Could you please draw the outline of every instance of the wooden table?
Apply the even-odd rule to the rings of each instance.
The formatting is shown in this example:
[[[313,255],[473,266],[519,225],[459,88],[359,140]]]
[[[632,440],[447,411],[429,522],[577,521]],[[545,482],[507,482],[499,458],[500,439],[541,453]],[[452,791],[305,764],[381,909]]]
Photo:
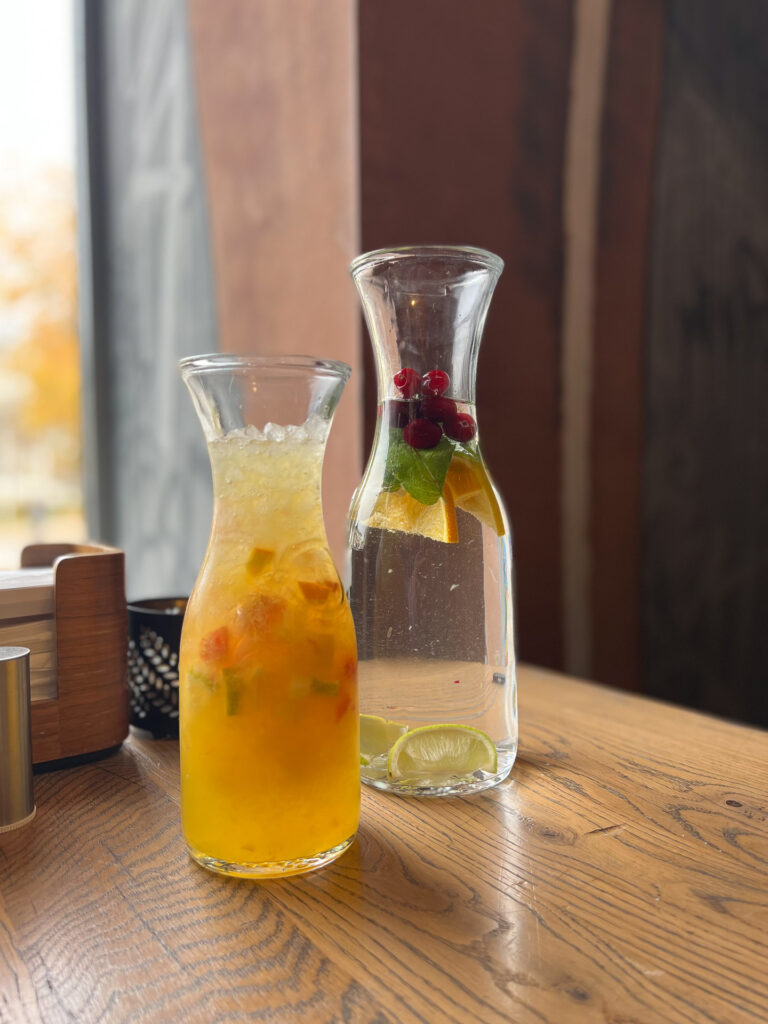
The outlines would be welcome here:
[[[212,876],[188,861],[179,829],[178,744],[131,740],[116,754],[96,763],[36,777],[37,818],[28,828],[0,837],[0,1022],[290,1021],[355,1022],[610,1022],[614,1024],[768,1021],[768,822],[765,815],[768,734],[532,669],[520,672],[522,751],[510,781],[474,798],[420,801],[364,790],[360,839],[339,862],[313,875],[260,884]]]

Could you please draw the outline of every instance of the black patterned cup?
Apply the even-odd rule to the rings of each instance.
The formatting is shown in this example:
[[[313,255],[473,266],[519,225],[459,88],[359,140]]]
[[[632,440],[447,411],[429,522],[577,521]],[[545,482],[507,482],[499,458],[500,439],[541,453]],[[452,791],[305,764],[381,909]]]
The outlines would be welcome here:
[[[130,692],[131,724],[149,732],[156,738],[177,738],[179,734],[178,667],[180,639],[187,597],[149,599],[128,603],[128,680]]]

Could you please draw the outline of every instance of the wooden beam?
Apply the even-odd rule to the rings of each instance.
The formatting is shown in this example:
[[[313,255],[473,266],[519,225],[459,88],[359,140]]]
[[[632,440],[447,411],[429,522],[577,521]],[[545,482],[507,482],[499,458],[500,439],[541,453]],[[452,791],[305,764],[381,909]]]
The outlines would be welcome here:
[[[596,252],[591,446],[592,650],[592,678],[636,691],[642,687],[640,647],[641,590],[641,501],[643,446],[643,396],[649,248],[665,22],[663,0],[614,0],[604,98],[601,181]]]

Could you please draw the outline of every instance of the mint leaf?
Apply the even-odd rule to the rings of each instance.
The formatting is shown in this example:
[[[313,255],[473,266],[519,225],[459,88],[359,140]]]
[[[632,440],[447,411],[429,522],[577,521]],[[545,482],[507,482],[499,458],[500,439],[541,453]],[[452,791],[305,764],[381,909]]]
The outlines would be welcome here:
[[[235,669],[229,668],[223,668],[222,673],[225,686],[226,706],[226,714],[230,716],[238,713],[242,691],[242,679],[239,673]]]
[[[325,681],[315,677],[311,680],[311,688],[313,692],[327,696],[337,696],[339,691],[339,685],[338,681]]]
[[[436,503],[441,496],[447,471],[456,446],[445,435],[433,449],[416,449],[405,443],[400,428],[391,428],[390,433],[390,440],[382,488],[393,491],[397,486],[401,486],[414,498],[422,504],[429,505]]]
[[[442,494],[446,475],[455,447],[444,435],[438,445],[431,449],[416,449],[406,445],[408,452],[401,463],[400,480],[402,485],[411,496],[427,506],[436,503]]]
[[[211,692],[215,691],[216,687],[216,682],[212,675],[193,666],[187,673],[187,679],[194,685],[202,685]]]
[[[474,439],[467,442],[453,442],[455,453],[460,454],[475,461],[481,461],[480,456],[479,448],[476,440]]]
[[[401,486],[397,471],[397,466],[399,462],[399,454],[396,446],[405,444],[402,435],[402,430],[390,429],[389,434],[389,443],[387,451],[387,457],[382,484],[382,489],[389,492],[398,490]]]

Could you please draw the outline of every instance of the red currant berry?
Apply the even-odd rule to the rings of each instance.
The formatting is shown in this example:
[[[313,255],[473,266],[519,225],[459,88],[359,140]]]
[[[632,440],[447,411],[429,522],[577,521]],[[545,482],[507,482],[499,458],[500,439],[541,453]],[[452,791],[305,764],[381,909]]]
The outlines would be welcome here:
[[[458,413],[448,418],[444,423],[444,429],[447,436],[455,441],[466,442],[472,439],[476,433],[476,423],[473,417],[467,413]]]
[[[422,399],[421,404],[421,414],[428,419],[438,422],[443,422],[457,413],[456,402],[452,399],[439,396],[437,397],[427,397]]]
[[[419,449],[428,449],[433,448],[441,441],[442,431],[438,424],[430,420],[422,418],[418,418],[411,421],[403,430],[403,438],[411,447]]]
[[[450,379],[448,374],[444,370],[434,369],[423,375],[421,382],[421,392],[426,396],[437,397],[443,395],[450,385]]]
[[[421,384],[421,379],[416,371],[411,368],[405,367],[396,373],[393,378],[393,381],[403,398],[409,398],[418,394]]]
[[[385,402],[383,410],[384,420],[387,425],[391,427],[404,428],[409,422],[413,416],[417,415],[416,403],[399,399],[390,399]]]

